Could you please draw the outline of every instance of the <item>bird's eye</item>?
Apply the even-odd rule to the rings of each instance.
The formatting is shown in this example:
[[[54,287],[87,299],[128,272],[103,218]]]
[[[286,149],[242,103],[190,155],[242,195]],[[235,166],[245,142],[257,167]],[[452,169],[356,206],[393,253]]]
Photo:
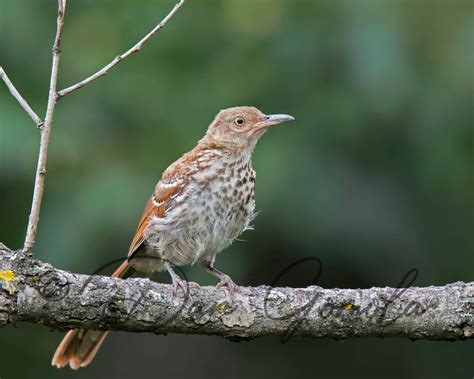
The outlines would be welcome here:
[[[239,116],[240,117],[236,117],[234,121],[234,124],[238,126],[242,126],[245,122],[245,119],[244,118]]]

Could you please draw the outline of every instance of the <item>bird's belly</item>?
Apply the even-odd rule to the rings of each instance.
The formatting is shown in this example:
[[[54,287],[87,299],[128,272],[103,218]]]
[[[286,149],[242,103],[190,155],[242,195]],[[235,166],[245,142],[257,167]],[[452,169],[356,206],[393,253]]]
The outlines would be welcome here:
[[[197,185],[191,187],[188,193],[178,200],[177,204],[162,218],[153,219],[150,223],[147,241],[155,253],[176,265],[192,264],[196,262],[213,262],[216,254],[230,245],[244,230],[249,228],[249,223],[253,219],[254,209],[253,186],[238,187],[232,180],[223,187],[215,183],[202,188]]]

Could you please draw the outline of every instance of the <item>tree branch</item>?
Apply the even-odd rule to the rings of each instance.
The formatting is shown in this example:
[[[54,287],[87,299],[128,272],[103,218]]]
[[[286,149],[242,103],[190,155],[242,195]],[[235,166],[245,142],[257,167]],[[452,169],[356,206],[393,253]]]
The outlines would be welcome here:
[[[232,306],[227,301],[226,293],[213,287],[202,287],[191,291],[191,299],[180,294],[173,296],[172,285],[156,283],[146,279],[121,279],[102,276],[89,276],[62,271],[19,252],[12,251],[0,244],[0,327],[22,321],[40,323],[54,329],[63,330],[76,327],[89,329],[120,330],[133,332],[172,333],[217,335],[232,339],[247,339],[270,335],[280,336],[283,342],[294,336],[307,337],[327,337],[341,339],[352,337],[403,337],[413,339],[446,340],[461,340],[474,338],[474,282],[466,283],[459,282],[442,286],[398,288],[342,289],[325,289],[315,286],[304,288],[241,287]]]
[[[52,65],[47,106],[44,124],[19,93],[8,78],[4,71],[0,66],[0,76],[4,81],[12,94],[41,130],[41,137],[39,153],[36,172],[32,203],[23,250],[28,251],[32,249],[35,242],[44,188],[48,149],[55,107],[59,98],[84,86],[104,75],[118,63],[141,49],[142,46],[158,31],[168,22],[184,3],[184,0],[179,1],[165,18],[150,32],[129,50],[118,56],[111,62],[95,74],[78,83],[57,93],[57,83],[59,64],[61,52],[61,41],[66,4],[66,0],[58,0],[57,29],[52,51]]]
[[[39,129],[41,129],[43,125],[43,121],[39,117],[33,110],[26,101],[21,95],[10,80],[7,75],[3,68],[0,65],[0,77],[5,83],[7,87],[12,95],[18,102],[25,111],[30,117]]]
[[[89,84],[99,78],[105,75],[115,66],[120,62],[127,58],[133,54],[139,51],[146,42],[157,32],[163,28],[166,24],[174,15],[184,3],[186,0],[180,0],[160,23],[159,23],[147,34],[138,42],[132,47],[128,50],[120,55],[117,55],[112,61],[97,72],[78,83],[77,83],[58,92],[58,99],[79,89]]]
[[[58,0],[57,29],[52,51],[52,65],[48,98],[47,107],[43,128],[41,130],[41,138],[36,172],[32,204],[24,246],[25,251],[31,250],[34,246],[39,218],[41,205],[44,189],[44,185],[46,169],[47,155],[55,108],[57,101],[57,95],[56,91],[59,63],[61,51],[61,40],[64,21],[64,17],[66,5],[66,0]]]

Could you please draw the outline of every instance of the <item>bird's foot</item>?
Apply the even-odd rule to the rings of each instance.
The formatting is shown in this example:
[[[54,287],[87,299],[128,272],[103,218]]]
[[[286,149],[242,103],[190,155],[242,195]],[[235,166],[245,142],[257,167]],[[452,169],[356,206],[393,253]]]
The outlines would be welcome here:
[[[176,296],[178,291],[181,289],[185,295],[187,295],[189,299],[192,299],[191,293],[190,289],[200,289],[200,285],[198,283],[191,281],[187,281],[178,277],[173,280],[173,296]]]
[[[202,288],[201,287],[197,282],[190,281],[186,282],[188,283],[189,288],[198,289]]]
[[[172,278],[173,292],[172,291],[173,296],[176,296],[179,290],[182,290],[185,295],[188,291],[188,285],[186,281],[178,277],[173,276]]]
[[[165,262],[165,266],[172,278],[173,292],[172,291],[173,296],[177,296],[178,290],[182,290],[184,295],[185,295],[190,299],[191,299],[190,288],[193,287],[199,286],[197,283],[193,282],[188,282],[185,280],[180,278],[176,273],[173,268],[173,267],[169,262]]]
[[[226,286],[229,294],[230,301],[230,305],[232,305],[234,301],[235,296],[235,292],[239,292],[239,288],[231,278],[227,274],[223,274],[221,277],[220,281],[216,286],[217,290]]]

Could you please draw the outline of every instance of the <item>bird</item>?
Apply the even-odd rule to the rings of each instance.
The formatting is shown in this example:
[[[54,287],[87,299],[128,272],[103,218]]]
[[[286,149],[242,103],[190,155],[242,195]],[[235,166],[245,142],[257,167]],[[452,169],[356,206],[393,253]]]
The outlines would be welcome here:
[[[146,205],[130,245],[127,258],[111,276],[124,279],[131,277],[149,277],[156,271],[166,271],[170,274],[174,291],[187,291],[189,285],[175,272],[175,267],[197,263],[203,265],[208,272],[219,279],[218,288],[226,287],[232,302],[235,291],[239,289],[229,275],[214,267],[215,256],[227,247],[244,231],[251,228],[250,224],[255,216],[254,186],[256,177],[252,164],[252,154],[260,137],[273,126],[294,120],[292,116],[285,114],[266,115],[254,106],[240,106],[221,110],[210,124],[203,138],[198,141],[195,147],[169,166],[163,173]],[[108,332],[95,330],[73,329],[67,333],[57,348],[52,360],[52,365],[61,368],[68,365],[74,370],[89,365],[97,353]]]

